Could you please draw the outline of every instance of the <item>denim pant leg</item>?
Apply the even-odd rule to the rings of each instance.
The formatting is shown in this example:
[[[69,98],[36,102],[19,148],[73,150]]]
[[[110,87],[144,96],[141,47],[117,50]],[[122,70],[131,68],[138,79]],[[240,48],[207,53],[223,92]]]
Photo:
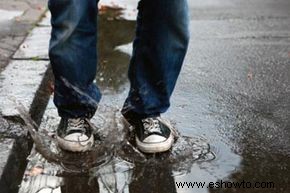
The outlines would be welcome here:
[[[137,115],[143,117],[157,116],[161,113],[165,112],[170,106],[170,97],[174,89],[187,50],[189,39],[189,31],[188,27],[189,21],[187,0],[141,0],[138,6],[139,14],[138,12],[136,35],[133,45],[133,55],[131,59],[129,70],[129,78],[131,86],[128,97],[125,102],[122,112],[125,117],[130,119],[131,114],[133,116]]]
[[[87,117],[89,118],[93,116],[96,110],[99,101],[101,97],[100,91],[93,82],[96,74],[97,56],[96,43],[97,45],[97,36],[96,32],[97,28],[96,20],[97,14],[97,0],[49,0],[48,5],[52,15],[51,24],[52,24],[52,28],[49,51],[49,55],[55,79],[55,85],[54,102],[58,109],[59,115],[66,118]]]

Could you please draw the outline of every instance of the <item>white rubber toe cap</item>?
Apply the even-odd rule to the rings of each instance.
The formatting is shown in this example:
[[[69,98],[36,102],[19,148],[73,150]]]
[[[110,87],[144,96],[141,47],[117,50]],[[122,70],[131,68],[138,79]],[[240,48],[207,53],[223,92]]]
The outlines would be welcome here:
[[[151,135],[154,136],[159,136],[157,137],[152,137],[150,141],[151,142],[144,142],[146,141],[141,142],[136,135],[136,144],[139,150],[140,150],[145,153],[156,153],[168,151],[172,146],[174,142],[174,138],[173,135],[170,135],[168,139],[165,138],[161,136],[155,135]],[[151,140],[158,141],[156,142],[152,142]],[[162,139],[162,141],[159,140]],[[146,139],[147,141],[147,138]]]
[[[75,133],[68,135],[63,138],[62,138],[58,136],[57,137],[58,144],[62,149],[73,152],[81,152],[88,151],[92,147],[94,143],[94,138],[92,134],[90,138],[89,137],[81,133]]]
[[[151,135],[149,136],[142,141],[145,143],[160,143],[166,141],[166,138],[162,136],[158,135]]]

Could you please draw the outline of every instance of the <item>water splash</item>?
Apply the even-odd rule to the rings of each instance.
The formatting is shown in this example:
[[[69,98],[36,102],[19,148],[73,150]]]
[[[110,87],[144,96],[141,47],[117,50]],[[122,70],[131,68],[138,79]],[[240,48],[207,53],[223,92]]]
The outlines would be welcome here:
[[[140,152],[134,145],[134,132],[128,128],[122,119],[120,113],[115,109],[111,107],[100,107],[98,118],[93,118],[91,125],[93,126],[95,134],[99,136],[93,148],[89,152],[83,153],[73,153],[62,151],[57,147],[57,143],[53,137],[53,131],[45,129],[40,132],[36,131],[34,122],[29,117],[22,107],[18,109],[34,141],[37,152],[41,154],[46,161],[61,165],[63,167],[63,171],[67,171],[69,173],[77,173],[79,174],[86,173],[93,167],[100,164],[107,163],[113,159],[113,157],[118,157],[131,163],[146,164],[157,164],[161,166],[170,164],[178,171],[181,164],[184,169],[184,163],[188,163],[190,165],[197,161],[206,161],[214,159],[214,154],[211,152],[209,144],[201,138],[196,138],[185,136],[178,136],[178,138],[173,146],[171,151],[164,153],[160,153],[151,155]],[[94,125],[94,121],[98,120],[102,116],[107,118],[102,125],[96,126]],[[43,160],[32,154],[33,155],[29,157],[33,157],[37,160]],[[80,155],[82,158],[80,161]]]
[[[90,121],[91,126],[96,139],[94,147],[90,151],[83,153],[73,153],[64,151],[58,148],[57,142],[54,137],[59,120],[54,118],[52,113],[52,115],[43,120],[41,130],[37,132],[37,126],[30,117],[29,114],[21,104],[18,104],[18,110],[34,142],[35,150],[31,153],[25,177],[26,183],[20,188],[23,193],[30,192],[28,184],[38,176],[45,179],[51,177],[70,178],[74,176],[87,177],[91,179],[97,178],[101,188],[105,189],[110,192],[123,192],[124,189],[128,188],[128,184],[141,178],[148,170],[145,168],[151,168],[153,173],[157,169],[161,171],[169,171],[171,176],[182,175],[190,172],[193,164],[201,162],[214,160],[215,156],[206,140],[196,137],[183,136],[176,132],[176,140],[171,150],[165,153],[149,154],[145,154],[139,151],[135,146],[135,134],[133,129],[124,120],[118,108],[109,106],[99,105],[97,114]],[[83,95],[84,93],[64,79],[63,82],[79,94]],[[87,97],[91,100],[94,99]]]

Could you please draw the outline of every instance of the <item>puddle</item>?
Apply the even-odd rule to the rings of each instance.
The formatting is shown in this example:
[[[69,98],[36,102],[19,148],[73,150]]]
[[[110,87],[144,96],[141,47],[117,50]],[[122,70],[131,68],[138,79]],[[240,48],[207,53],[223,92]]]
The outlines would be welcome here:
[[[97,122],[94,133],[99,137],[91,151],[84,153],[72,153],[61,151],[57,146],[52,136],[56,129],[58,122],[57,120],[48,120],[48,124],[42,123],[42,125],[49,125],[49,129],[43,129],[37,133],[33,127],[34,124],[23,109],[19,108],[22,117],[26,123],[35,143],[35,149],[28,158],[29,164],[22,184],[20,190],[21,193],[29,193],[35,192],[49,188],[57,190],[61,187],[61,189],[68,188],[70,192],[79,192],[72,187],[68,187],[69,181],[76,178],[81,179],[89,179],[84,181],[89,188],[91,182],[97,180],[100,187],[109,192],[124,192],[125,189],[129,189],[130,184],[143,187],[143,184],[138,184],[140,180],[144,178],[150,170],[156,175],[155,178],[150,178],[152,185],[158,176],[157,174],[166,172],[166,178],[172,178],[189,173],[193,164],[201,162],[208,162],[216,158],[214,154],[210,149],[210,145],[203,139],[183,136],[179,135],[173,147],[170,152],[151,155],[141,153],[133,144],[134,135],[124,123],[120,114],[117,110],[111,107],[100,106],[98,113],[92,121],[92,123]],[[50,124],[54,122],[54,127]],[[105,122],[103,117],[106,117]],[[94,193],[96,191],[94,186]]]
[[[133,21],[121,20],[117,18],[120,14],[118,10],[108,9],[100,14],[98,21],[99,28],[98,37],[98,49],[99,53],[98,64],[98,70],[96,79],[98,85],[103,91],[105,93],[109,91],[114,92],[119,92],[125,88],[123,88],[127,81],[127,73],[130,56],[116,49],[119,46],[133,42],[135,31],[135,22]]]

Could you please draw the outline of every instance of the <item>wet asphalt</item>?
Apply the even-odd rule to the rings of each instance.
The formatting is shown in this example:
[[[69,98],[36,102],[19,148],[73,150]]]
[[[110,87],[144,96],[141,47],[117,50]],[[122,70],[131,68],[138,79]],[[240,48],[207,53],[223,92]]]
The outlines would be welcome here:
[[[159,182],[157,186],[160,187],[159,192],[164,188],[170,192],[289,192],[290,188],[290,96],[290,2],[286,0],[234,0],[221,0],[217,1],[209,0],[199,0],[197,1],[189,1],[191,14],[191,40],[187,56],[177,85],[171,101],[171,108],[164,116],[175,122],[177,127],[182,134],[189,136],[199,136],[207,140],[216,156],[214,161],[193,164],[190,174],[174,177],[175,182],[193,181],[214,182],[221,180],[235,182],[271,182],[275,183],[275,188],[253,189],[238,188],[224,189],[200,189],[196,188],[178,189],[170,182],[171,186]],[[134,26],[131,22],[122,22],[109,19],[103,27],[100,21],[101,32],[99,73],[97,79],[102,88],[104,94],[102,103],[121,106],[127,94],[128,84],[125,76],[129,57],[117,51],[102,49],[109,46],[113,47],[132,42]],[[141,192],[147,192],[144,186]]]
[[[174,122],[181,134],[186,136],[203,138],[209,144],[212,151],[216,156],[214,160],[208,161],[197,161],[193,164],[189,173],[172,176],[173,168],[169,166],[160,167],[136,165],[133,173],[138,174],[138,178],[131,179],[123,178],[129,184],[129,192],[150,193],[177,192],[181,193],[226,192],[248,192],[285,193],[290,191],[290,96],[290,0],[189,0],[191,20],[190,24],[191,38],[187,56],[174,93],[171,100],[171,108],[164,116]],[[114,11],[101,11],[99,19],[99,56],[97,82],[103,92],[103,98],[100,105],[107,105],[121,108],[128,91],[127,70],[130,58],[128,54],[116,50],[117,46],[124,45],[132,42],[134,35],[135,21],[118,20],[118,14]],[[184,182],[216,182],[220,180],[234,182],[274,182],[274,188],[263,188],[258,189],[250,188],[210,189],[204,188],[178,188],[175,183]],[[66,184],[62,187],[62,192],[98,192],[98,182],[90,179],[69,177],[64,179]]]

